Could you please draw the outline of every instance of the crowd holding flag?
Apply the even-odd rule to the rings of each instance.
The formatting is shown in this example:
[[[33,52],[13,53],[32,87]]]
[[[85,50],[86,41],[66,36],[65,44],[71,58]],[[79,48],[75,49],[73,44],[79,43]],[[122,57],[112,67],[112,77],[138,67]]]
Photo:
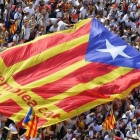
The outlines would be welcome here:
[[[33,137],[31,138],[36,138],[37,136],[37,117],[34,110],[32,106],[31,106],[29,111],[26,116],[22,124],[24,126],[27,128],[26,134],[26,138]]]
[[[18,123],[23,119],[23,115],[20,114],[26,111],[28,106],[31,104],[39,109],[36,112],[38,117],[42,119],[43,125],[39,122],[38,125],[44,127],[70,118],[101,104],[112,101],[116,98],[123,99],[136,87],[140,85],[139,81],[140,77],[140,53],[121,39],[118,35],[114,34],[101,24],[101,22],[94,18],[83,20],[79,22],[71,29],[41,36],[30,42],[8,49],[0,54],[0,76],[6,81],[0,83],[0,91],[1,95],[0,106],[5,106],[4,110],[0,110],[6,116]],[[14,110],[7,110],[9,106],[9,102],[15,105],[11,106]],[[25,96],[27,96],[29,100],[28,102],[23,101]],[[13,111],[19,108],[15,114]],[[9,53],[12,54],[9,60]],[[14,92],[13,96],[11,97],[12,92]],[[108,116],[108,122],[110,120]],[[106,127],[110,127],[107,124]],[[42,112],[42,108],[44,112]]]
[[[107,114],[104,124],[105,131],[106,129],[107,131],[113,129],[116,122],[113,111],[113,104]]]

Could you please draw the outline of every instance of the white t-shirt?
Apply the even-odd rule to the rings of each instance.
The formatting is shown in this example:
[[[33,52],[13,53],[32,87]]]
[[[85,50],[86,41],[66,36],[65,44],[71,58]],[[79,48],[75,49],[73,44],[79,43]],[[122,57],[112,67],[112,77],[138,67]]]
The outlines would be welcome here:
[[[58,19],[56,18],[49,18],[49,21],[50,19],[52,24],[56,24]]]
[[[76,129],[74,132],[74,133],[76,137],[80,136],[81,134],[82,133],[78,133]]]
[[[65,30],[65,29],[67,25],[67,24],[62,21],[59,21],[58,24],[58,30],[56,31],[60,31]]]
[[[0,0],[0,4],[4,4],[4,0]]]
[[[72,136],[72,134],[67,133],[63,139],[66,140],[71,140]]]
[[[30,140],[40,140],[40,138],[30,138]]]
[[[124,21],[127,21],[129,17],[128,17],[127,13],[126,16],[125,14],[122,20]]]
[[[122,117],[124,124],[127,124],[128,120],[128,117],[124,114]]]
[[[102,11],[102,7],[100,6],[95,5],[97,9],[97,11]]]
[[[68,119],[67,122],[66,128],[69,129],[71,129],[73,126],[74,125],[76,124],[76,121],[71,119]]]
[[[63,14],[63,12],[58,9],[56,9],[56,18],[62,18]]]
[[[29,9],[31,8],[28,7],[24,8],[24,12],[25,11],[30,13],[30,18],[34,13],[35,15],[35,12],[33,8]]]
[[[77,0],[72,0],[72,4],[75,6],[79,6],[79,1]]]
[[[107,134],[104,138],[104,140],[112,140],[114,138],[110,137],[110,139],[108,135]]]
[[[80,10],[81,12],[80,13],[83,18],[84,20],[86,16],[86,12],[87,13],[85,8],[83,7],[81,7]]]
[[[24,28],[24,39],[29,40],[30,34],[30,28]]]
[[[95,127],[94,123],[92,123],[89,125],[94,127],[92,128],[97,132],[101,131],[102,129],[102,125],[96,125]]]
[[[93,120],[94,119],[89,116],[91,115],[87,115],[86,118],[86,124],[88,124],[92,122]]]
[[[2,10],[0,8],[0,18],[3,18],[1,16],[1,12]]]
[[[94,135],[93,131],[89,131],[89,136],[92,140]]]
[[[59,29],[54,27],[55,26],[51,26],[49,30],[51,32],[55,32]]]
[[[19,27],[21,21],[22,20],[17,18],[20,18],[22,17],[21,13],[17,12],[18,13],[15,13],[14,17],[15,21],[17,19],[18,19],[17,24],[18,24]]]
[[[17,129],[12,125],[11,124],[9,128],[10,130],[10,131],[9,138],[12,132],[17,132]]]

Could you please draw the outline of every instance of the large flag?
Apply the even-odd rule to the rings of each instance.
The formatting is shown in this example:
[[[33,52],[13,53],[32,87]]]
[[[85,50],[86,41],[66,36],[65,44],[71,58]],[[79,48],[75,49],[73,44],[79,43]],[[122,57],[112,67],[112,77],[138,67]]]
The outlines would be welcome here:
[[[34,111],[32,106],[31,106],[29,111],[26,116],[22,124],[24,126],[27,128],[26,134],[26,138],[27,137],[30,138],[28,137],[36,138],[37,136],[37,118]]]
[[[93,19],[82,20],[75,25],[73,29],[63,31],[41,36],[30,42],[13,47],[6,50],[0,54],[0,113],[12,119],[20,125],[28,110],[29,106],[33,106],[36,114],[39,118],[38,125],[43,127],[60,122],[81,113],[90,109],[98,105],[112,101],[116,98],[122,99],[128,95],[134,88],[140,85],[140,53],[126,43],[118,36],[112,33],[97,20],[93,18]]]
[[[105,130],[109,130],[113,129],[116,122],[113,112],[113,107],[112,105],[107,114],[107,116],[105,120],[104,125]]]
[[[9,30],[11,35],[14,35],[17,29],[17,21],[18,20],[14,21],[10,27],[10,29]]]

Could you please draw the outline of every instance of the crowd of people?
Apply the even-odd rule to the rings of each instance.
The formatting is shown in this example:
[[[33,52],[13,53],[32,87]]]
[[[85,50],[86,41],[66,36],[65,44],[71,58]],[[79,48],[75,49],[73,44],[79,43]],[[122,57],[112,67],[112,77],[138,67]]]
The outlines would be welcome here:
[[[0,52],[10,47],[12,47],[22,43],[27,42],[36,38],[39,36],[59,31],[71,29],[73,25],[81,20],[94,17],[100,21],[107,28],[112,32],[119,35],[122,39],[132,46],[139,50],[140,44],[140,38],[139,40],[140,30],[140,1],[134,0],[0,0]],[[16,24],[13,29],[13,25]]]
[[[97,19],[108,29],[112,32],[119,35],[123,40],[132,46],[140,52],[140,1],[134,0],[29,0],[0,0],[0,53],[6,49],[17,45],[23,43],[30,41],[42,35],[73,28],[74,24],[81,20],[93,17]],[[41,139],[42,132],[44,132],[45,140],[62,140],[60,139],[67,140],[115,140],[139,140],[140,138],[140,87],[136,87],[126,98],[122,100],[116,99],[112,102],[100,105],[88,111],[78,115],[63,122],[44,128],[38,130],[38,140]],[[19,139],[24,140],[25,138],[25,130],[18,127],[16,123],[8,119],[1,115],[0,118],[0,135],[2,134],[2,130],[5,126],[9,127],[11,132],[18,132],[19,136]],[[109,131],[105,131],[103,123],[110,108],[113,104],[114,114],[116,121],[115,128]],[[16,27],[12,33],[10,29],[16,22]]]

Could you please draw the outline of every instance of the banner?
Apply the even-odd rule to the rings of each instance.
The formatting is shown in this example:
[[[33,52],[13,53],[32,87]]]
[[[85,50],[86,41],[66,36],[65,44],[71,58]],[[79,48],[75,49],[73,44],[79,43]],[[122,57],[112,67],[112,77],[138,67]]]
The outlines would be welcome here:
[[[34,107],[34,110],[38,119],[38,127],[43,127],[58,123],[88,110],[98,105],[109,102],[117,98],[122,99],[128,95],[134,87],[140,86],[140,53],[132,47],[127,44],[118,36],[112,33],[97,20],[93,18],[93,19],[82,20],[75,25],[72,29],[41,36],[30,42],[10,48],[0,54],[0,113],[8,117],[21,125],[31,105]]]

